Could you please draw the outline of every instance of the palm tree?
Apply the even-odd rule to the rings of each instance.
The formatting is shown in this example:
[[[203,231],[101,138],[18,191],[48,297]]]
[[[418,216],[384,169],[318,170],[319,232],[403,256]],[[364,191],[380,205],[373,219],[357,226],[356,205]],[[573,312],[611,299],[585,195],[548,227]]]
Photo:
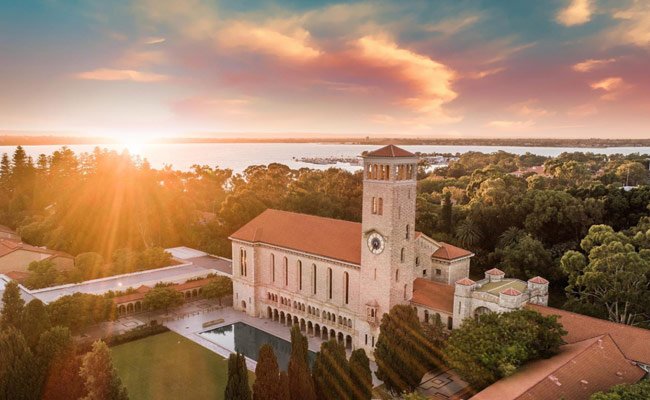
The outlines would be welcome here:
[[[482,235],[478,226],[470,219],[465,219],[457,225],[456,230],[456,236],[460,243],[465,246],[470,247],[477,245],[482,238]]]

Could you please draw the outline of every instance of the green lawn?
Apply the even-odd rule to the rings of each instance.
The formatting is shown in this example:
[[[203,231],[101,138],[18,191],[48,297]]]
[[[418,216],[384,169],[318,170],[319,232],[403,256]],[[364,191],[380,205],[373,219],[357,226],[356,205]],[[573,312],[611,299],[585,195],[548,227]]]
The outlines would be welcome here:
[[[127,390],[131,400],[160,399],[223,399],[223,394],[227,379],[227,360],[191,341],[173,332],[167,332],[111,348],[113,363]],[[250,372],[249,378],[252,385],[253,374]]]

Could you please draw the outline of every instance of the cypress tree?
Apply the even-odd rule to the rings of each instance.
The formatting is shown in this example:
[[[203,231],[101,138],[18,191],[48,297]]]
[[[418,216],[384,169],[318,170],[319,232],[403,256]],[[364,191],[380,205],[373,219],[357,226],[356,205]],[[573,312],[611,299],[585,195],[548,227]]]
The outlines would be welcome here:
[[[27,344],[21,332],[13,328],[10,328],[0,333],[0,400],[29,400],[38,398],[41,389],[34,384],[40,381],[35,358]]]
[[[272,347],[268,344],[265,344],[260,347],[258,360],[255,371],[256,380],[253,385],[253,400],[280,400],[279,374],[280,374],[278,363]]]
[[[369,359],[363,349],[357,349],[352,352],[349,362],[350,375],[352,384],[351,398],[355,400],[370,400],[372,395],[372,374],[369,363]]]
[[[22,331],[29,346],[33,349],[35,348],[39,341],[41,334],[50,328],[50,319],[44,304],[38,299],[34,299],[29,302],[23,311],[22,319],[21,323]]]
[[[442,230],[449,233],[453,232],[452,209],[451,194],[448,190],[443,192],[443,201],[441,211],[441,221],[443,225]]]
[[[3,306],[2,307],[2,312],[0,316],[0,330],[4,330],[12,327],[16,329],[20,329],[20,323],[25,302],[21,297],[18,285],[15,281],[10,281],[5,287],[2,299]]]
[[[281,371],[279,377],[279,386],[278,399],[283,400],[290,400],[289,384],[289,380],[288,375],[286,371]]]
[[[82,400],[128,400],[127,392],[123,385],[112,364],[108,347],[103,341],[96,341],[92,347],[92,351],[86,354],[83,358],[80,374],[85,383],[85,389],[87,394]]]
[[[424,334],[423,330],[414,308],[407,305],[397,305],[381,318],[380,332],[374,353],[378,368],[376,374],[379,379],[383,381],[387,389],[394,393],[412,392],[420,383],[425,373],[440,362],[436,355],[436,351],[431,342]]]
[[[298,326],[294,325],[291,330],[291,339],[292,349],[288,367],[289,391],[291,400],[316,400],[316,395],[313,380],[311,376],[308,361],[308,347],[307,338],[303,336]]]
[[[339,344],[334,338],[321,344],[321,348],[315,359],[313,371],[313,376],[315,388],[319,399],[326,400],[346,400],[351,399],[350,370],[343,345]]]
[[[246,367],[245,358],[242,354],[238,353],[234,354],[231,354],[228,361],[228,381],[225,390],[224,396],[225,400],[251,400],[251,391],[248,382],[248,372]]]

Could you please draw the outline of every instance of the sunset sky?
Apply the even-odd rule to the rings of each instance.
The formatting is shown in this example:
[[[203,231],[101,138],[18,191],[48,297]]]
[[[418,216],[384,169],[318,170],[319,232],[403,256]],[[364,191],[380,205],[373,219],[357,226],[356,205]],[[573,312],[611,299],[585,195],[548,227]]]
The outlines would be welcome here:
[[[69,132],[86,135],[149,136],[216,136],[236,132],[262,137],[304,134],[463,137],[612,137],[621,138],[650,137],[650,1],[603,0],[379,1],[339,3],[324,1],[79,0],[3,1],[0,10],[0,132]]]

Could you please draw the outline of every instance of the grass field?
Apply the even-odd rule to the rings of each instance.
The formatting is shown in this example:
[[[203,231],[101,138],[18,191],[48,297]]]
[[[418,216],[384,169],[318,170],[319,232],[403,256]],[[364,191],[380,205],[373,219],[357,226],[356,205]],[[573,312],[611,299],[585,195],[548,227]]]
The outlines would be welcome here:
[[[227,379],[227,360],[191,341],[173,332],[167,332],[111,348],[113,363],[127,390],[131,400],[160,399],[222,399]],[[252,385],[253,374],[251,373],[249,379]]]

